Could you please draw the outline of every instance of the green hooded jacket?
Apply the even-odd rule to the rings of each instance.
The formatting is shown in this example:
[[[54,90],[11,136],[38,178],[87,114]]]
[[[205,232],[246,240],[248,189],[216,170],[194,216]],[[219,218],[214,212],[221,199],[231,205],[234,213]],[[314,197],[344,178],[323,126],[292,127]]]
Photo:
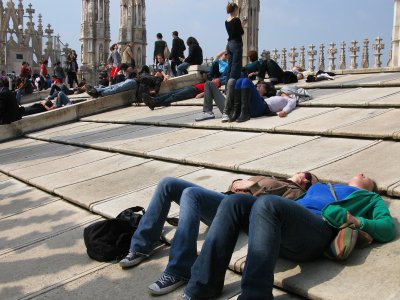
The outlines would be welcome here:
[[[396,235],[396,231],[394,221],[386,205],[383,200],[378,194],[364,190],[357,190],[341,201],[331,203],[322,210],[322,216],[325,221],[333,227],[338,228],[343,224],[346,223],[347,215],[347,211],[360,220],[360,229],[370,234],[376,241],[383,242],[388,242],[394,239]]]

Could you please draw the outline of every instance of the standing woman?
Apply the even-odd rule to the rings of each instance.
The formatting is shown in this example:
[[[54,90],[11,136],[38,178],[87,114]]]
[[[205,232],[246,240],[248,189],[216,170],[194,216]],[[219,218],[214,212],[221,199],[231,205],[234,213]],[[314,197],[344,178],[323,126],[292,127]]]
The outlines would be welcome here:
[[[117,75],[120,69],[121,61],[121,56],[118,50],[118,46],[117,44],[113,44],[110,48],[110,54],[107,60],[107,62],[111,68],[110,77],[110,84],[112,84],[112,82],[113,78]]]
[[[237,4],[233,2],[229,2],[227,6],[227,12],[229,15],[225,22],[225,26],[228,34],[228,41],[227,46],[228,58],[227,81],[231,78],[237,79],[241,77],[240,76],[242,65],[243,46],[242,35],[244,34],[243,25],[241,21],[238,17],[239,13],[239,8]]]

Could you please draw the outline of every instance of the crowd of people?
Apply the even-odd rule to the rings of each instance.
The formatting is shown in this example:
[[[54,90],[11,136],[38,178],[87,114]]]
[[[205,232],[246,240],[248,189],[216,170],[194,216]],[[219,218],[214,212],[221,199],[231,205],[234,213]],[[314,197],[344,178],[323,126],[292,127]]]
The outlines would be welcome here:
[[[0,124],[8,124],[22,118],[23,116],[46,111],[72,104],[72,102],[67,96],[76,93],[84,93],[83,87],[86,83],[84,77],[79,83],[77,76],[79,68],[77,61],[77,54],[75,50],[68,52],[64,67],[59,60],[53,64],[52,73],[51,75],[48,70],[48,60],[43,60],[40,65],[39,70],[33,71],[28,62],[22,61],[18,76],[13,72],[7,75],[5,71],[1,71],[0,82]],[[49,95],[43,101],[27,106],[22,106],[22,98],[36,91],[43,91],[49,89]]]
[[[179,219],[170,250],[168,264],[158,280],[148,286],[151,295],[164,295],[186,284],[181,299],[213,299],[219,296],[224,286],[225,274],[232,256],[240,231],[244,231],[248,236],[248,249],[246,262],[241,281],[241,293],[238,299],[273,299],[274,269],[279,256],[297,262],[311,261],[321,257],[338,232],[341,225],[348,224],[367,233],[376,241],[382,243],[393,240],[396,233],[394,221],[382,198],[376,192],[376,183],[370,178],[361,173],[356,175],[345,184],[324,184],[312,173],[306,171],[297,173],[287,179],[264,176],[257,176],[244,180],[235,180],[225,193],[216,192],[183,180],[169,177],[161,180],[156,188],[146,212],[132,237],[129,254],[118,263],[124,269],[131,268],[150,258],[153,250],[160,238],[172,201],[180,206]],[[141,100],[152,110],[160,106],[168,106],[173,102],[196,98],[203,98],[203,114],[195,120],[200,121],[214,118],[213,101],[222,114],[222,122],[244,122],[252,118],[263,116],[286,117],[300,102],[311,98],[307,91],[291,86],[284,86],[278,92],[274,85],[294,83],[304,78],[303,70],[298,67],[284,72],[274,60],[265,59],[260,62],[256,51],[249,51],[250,64],[242,66],[243,45],[242,41],[243,27],[246,21],[238,18],[238,7],[234,2],[227,5],[228,18],[225,23],[229,38],[226,49],[218,54],[207,76],[207,81],[159,95],[154,91],[141,93]],[[159,34],[155,45],[154,60],[156,66],[154,75],[145,74],[159,79],[159,84],[172,76],[181,76],[192,61],[180,56],[168,59],[166,43]],[[209,226],[204,244],[198,256],[197,252],[197,242],[200,220]],[[197,39],[188,40],[189,58],[200,52]],[[225,94],[219,89],[225,84]],[[140,86],[147,83],[139,78]],[[174,40],[178,38],[178,33],[174,32]],[[263,80],[268,73],[269,81]],[[330,73],[322,76],[329,79]],[[258,77],[258,83],[252,83]]]
[[[337,234],[341,225],[346,223],[366,232],[377,242],[389,242],[395,238],[395,224],[385,203],[376,192],[376,183],[370,178],[361,173],[356,175],[345,184],[328,184],[320,182],[316,175],[304,170],[286,179],[269,176],[255,176],[245,180],[234,180],[225,193],[217,192],[180,179],[168,177],[161,180],[157,186],[147,209],[132,237],[128,255],[118,263],[123,269],[131,268],[150,258],[154,247],[159,240],[172,202],[176,202],[180,207],[179,220],[170,250],[168,263],[160,278],[149,286],[150,293],[154,295],[166,294],[186,284],[182,299],[212,299],[219,296],[224,286],[225,275],[241,230],[248,234],[248,249],[246,262],[241,281],[241,294],[238,299],[273,299],[274,269],[279,256],[297,262],[311,261],[320,257]],[[43,61],[36,80],[32,80],[32,70],[26,62],[22,63],[15,96],[7,87],[6,78],[0,77],[0,100],[1,124],[9,123],[22,116],[54,109],[72,104],[68,95],[79,89],[96,98],[130,90],[153,111],[156,107],[167,106],[174,102],[195,98],[203,98],[203,114],[195,120],[201,121],[215,118],[213,107],[214,101],[222,116],[221,122],[245,122],[252,118],[267,116],[285,117],[294,110],[299,102],[311,98],[307,91],[291,86],[286,86],[277,91],[274,85],[293,83],[304,78],[303,70],[298,67],[288,71],[283,71],[273,59],[258,60],[258,53],[253,50],[248,53],[250,63],[242,66],[243,46],[242,37],[247,18],[240,19],[238,5],[231,1],[227,6],[227,17],[225,24],[228,37],[226,49],[217,54],[204,82],[159,95],[160,85],[170,78],[186,74],[190,65],[200,65],[203,60],[203,52],[196,38],[189,36],[185,44],[176,30],[172,34],[172,47],[170,51],[160,32],[154,45],[154,71],[145,65],[137,72],[133,44],[127,42],[121,50],[119,44],[112,44],[107,62],[109,72],[102,72],[98,86],[87,85],[76,87],[78,67],[75,50],[68,54],[66,75],[59,62],[55,63],[50,85],[47,69],[48,61]],[[48,97],[43,101],[27,107],[20,107],[21,98],[35,89],[40,90],[50,88]],[[200,220],[210,227],[201,251],[197,256],[197,242]],[[315,81],[319,78],[332,79],[330,73],[316,74]],[[186,45],[189,53],[185,58]],[[2,113],[7,109],[13,113]],[[264,80],[268,74],[269,82]],[[220,89],[224,84],[225,92]],[[67,76],[69,88],[65,81]]]

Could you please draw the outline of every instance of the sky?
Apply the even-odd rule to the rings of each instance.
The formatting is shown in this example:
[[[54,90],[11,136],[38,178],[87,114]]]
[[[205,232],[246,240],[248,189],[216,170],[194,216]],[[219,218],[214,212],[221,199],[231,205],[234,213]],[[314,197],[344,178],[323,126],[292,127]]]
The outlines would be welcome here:
[[[330,42],[335,42],[338,48],[341,41],[345,41],[348,48],[352,40],[357,40],[362,51],[362,42],[365,38],[369,38],[371,46],[377,36],[382,37],[385,45],[383,61],[386,66],[392,35],[394,7],[393,0],[283,0],[276,1],[267,0],[261,0],[259,32],[259,53],[264,49],[270,50],[295,47],[299,49],[302,45],[307,48],[311,44],[319,45],[323,42],[327,48]],[[227,0],[146,0],[147,48],[147,64],[152,60],[153,49],[156,33],[161,32],[170,46],[172,41],[171,32],[177,30],[181,38],[185,40],[190,36],[195,36],[203,50],[204,57],[214,57],[217,53],[225,48],[227,36],[224,23],[227,16],[225,8]],[[79,52],[80,44],[81,0],[52,1],[48,0],[24,0],[25,9],[30,2],[36,10],[36,14],[41,13],[43,17],[43,25],[52,24],[55,34],[60,33],[61,41],[68,44]],[[113,43],[118,41],[120,0],[110,0],[111,20],[111,37]],[[374,61],[370,46],[370,61]]]

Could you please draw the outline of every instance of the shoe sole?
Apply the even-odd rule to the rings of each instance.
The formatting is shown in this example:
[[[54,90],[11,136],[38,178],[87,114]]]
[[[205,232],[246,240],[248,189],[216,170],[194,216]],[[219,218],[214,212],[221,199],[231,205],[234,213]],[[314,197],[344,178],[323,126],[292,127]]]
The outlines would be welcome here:
[[[155,290],[151,289],[151,286],[156,283],[154,283],[148,287],[148,290],[150,294],[157,295],[164,295],[169,293],[177,289],[183,285],[187,283],[183,281],[181,281],[177,283],[168,287],[164,288],[161,290]]]
[[[196,123],[197,122],[208,120],[215,119],[215,115],[214,117],[210,117],[199,119],[195,119]]]

